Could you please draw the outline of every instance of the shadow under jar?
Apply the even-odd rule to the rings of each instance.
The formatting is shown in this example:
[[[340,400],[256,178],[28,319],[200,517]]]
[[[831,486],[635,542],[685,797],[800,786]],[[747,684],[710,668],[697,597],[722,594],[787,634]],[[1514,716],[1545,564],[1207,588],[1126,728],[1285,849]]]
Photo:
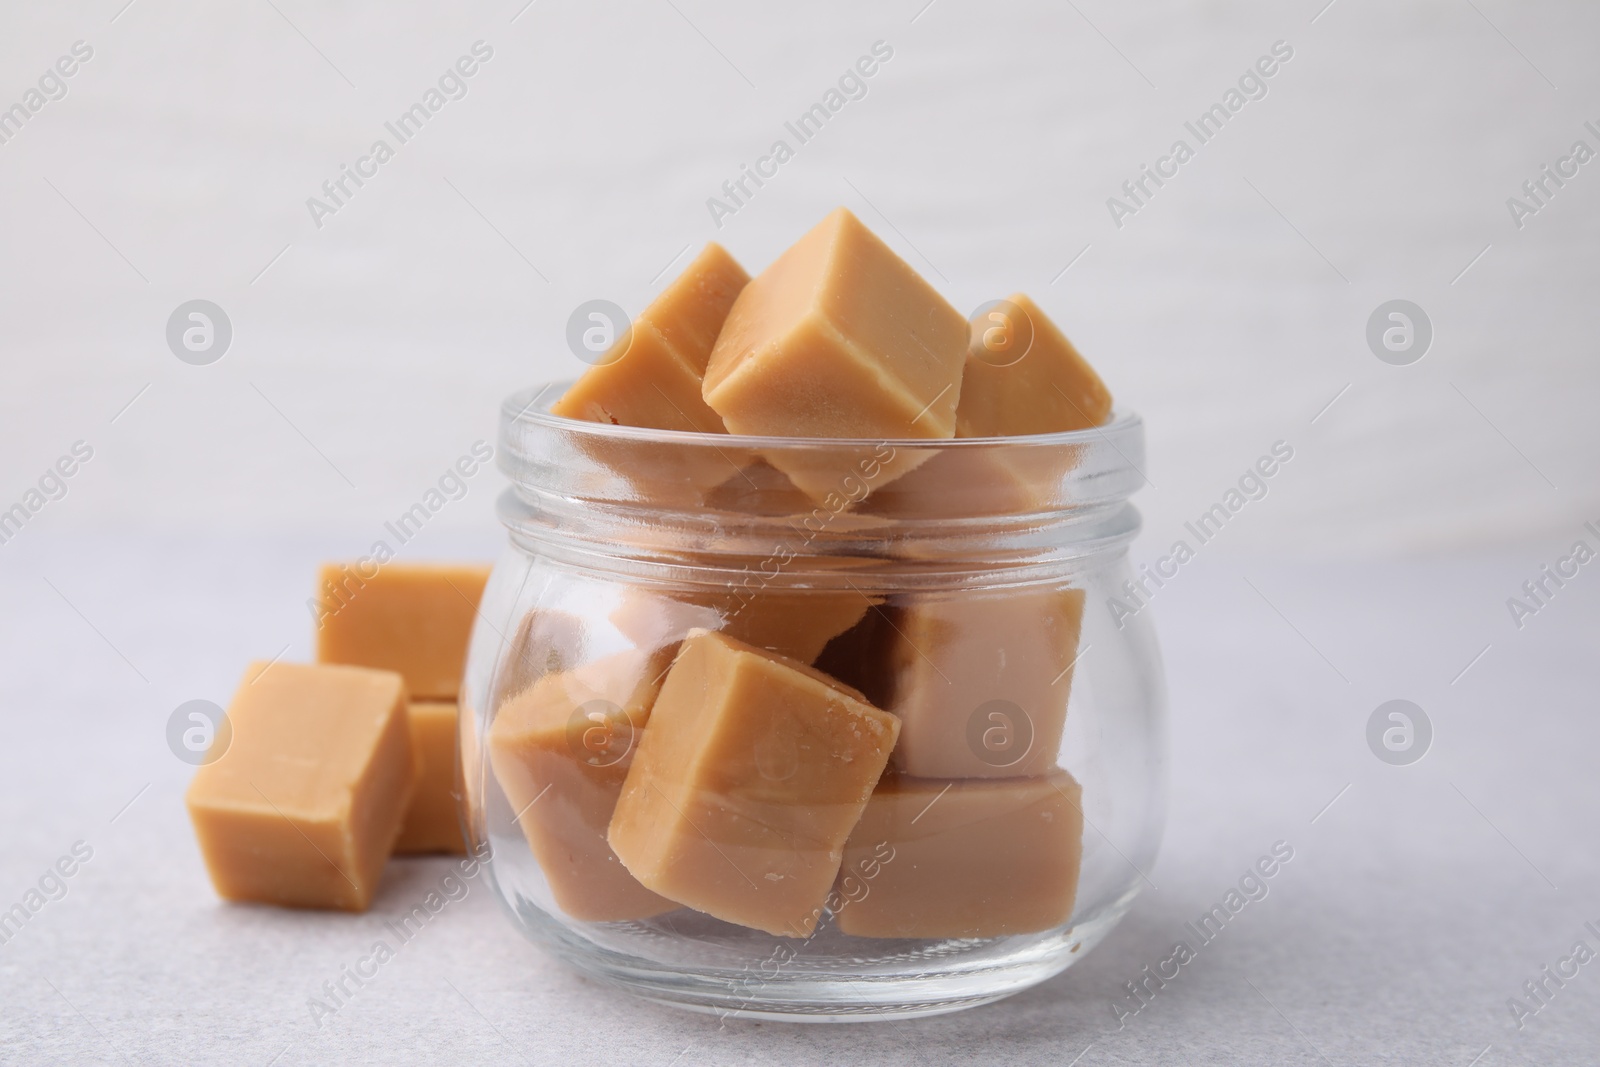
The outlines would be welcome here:
[[[498,464],[513,482],[498,506],[511,540],[485,592],[460,701],[464,823],[514,924],[584,972],[661,1003],[751,1017],[828,1021],[921,1016],[986,1003],[1036,984],[1080,960],[1127,912],[1159,845],[1165,794],[1164,695],[1159,656],[1147,614],[1110,610],[1131,575],[1126,552],[1140,521],[1128,498],[1142,483],[1142,421],[1125,411],[1099,429],[1028,437],[947,441],[831,441],[692,434],[571,421],[546,411],[557,385],[512,396],[503,405]]]

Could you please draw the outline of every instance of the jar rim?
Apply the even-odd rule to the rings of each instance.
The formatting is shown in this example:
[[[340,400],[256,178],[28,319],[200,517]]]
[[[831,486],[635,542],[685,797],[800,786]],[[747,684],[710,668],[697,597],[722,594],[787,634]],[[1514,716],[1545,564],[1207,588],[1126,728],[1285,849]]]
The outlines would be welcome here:
[[[576,435],[685,446],[727,446],[764,451],[801,451],[818,448],[855,448],[887,445],[896,449],[929,450],[1009,448],[1046,448],[1088,444],[1113,437],[1140,436],[1144,420],[1137,412],[1116,406],[1105,423],[1077,430],[1023,435],[949,438],[831,437],[827,438],[738,434],[649,428],[574,419],[552,413],[544,399],[558,389],[551,402],[574,383],[570,378],[520,390],[507,396],[500,407],[503,427],[519,424]]]
[[[1129,499],[1143,484],[1143,421],[1135,412],[1118,412],[1109,423],[1084,430],[1010,437],[911,440],[763,437],[630,427],[566,418],[548,411],[567,383],[556,382],[516,392],[503,403],[496,464],[512,481],[498,509],[515,542],[546,553],[565,552],[589,566],[640,564],[695,567],[712,560],[720,571],[762,562],[778,547],[809,560],[901,557],[933,570],[1057,561],[1126,544],[1139,527]]]

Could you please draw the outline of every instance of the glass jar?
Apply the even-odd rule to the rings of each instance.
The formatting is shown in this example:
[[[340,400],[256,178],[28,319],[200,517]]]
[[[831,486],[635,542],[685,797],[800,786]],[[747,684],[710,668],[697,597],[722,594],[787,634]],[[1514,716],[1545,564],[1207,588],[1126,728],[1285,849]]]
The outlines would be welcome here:
[[[1039,983],[1081,959],[1127,912],[1154,858],[1165,813],[1164,689],[1149,616],[1129,609],[1127,548],[1140,523],[1127,498],[1142,484],[1142,421],[1128,412],[1093,430],[1016,438],[925,441],[830,441],[693,434],[572,421],[547,413],[561,383],[511,396],[503,406],[498,464],[513,482],[498,506],[511,538],[483,598],[462,693],[463,819],[515,926],[586,973],[653,1000],[708,1012],[794,1020],[911,1017],[982,1004]]]

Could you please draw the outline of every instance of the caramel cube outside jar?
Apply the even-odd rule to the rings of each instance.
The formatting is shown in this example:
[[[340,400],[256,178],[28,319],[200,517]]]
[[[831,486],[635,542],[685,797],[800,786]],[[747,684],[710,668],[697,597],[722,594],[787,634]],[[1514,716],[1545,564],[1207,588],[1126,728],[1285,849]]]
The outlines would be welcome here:
[[[407,715],[412,745],[418,764],[418,779],[394,847],[394,853],[442,853],[465,854],[467,850],[461,831],[456,792],[456,766],[458,723],[458,705],[453,701],[413,701],[408,705]]]
[[[371,577],[337,564],[324,565],[319,576],[319,625],[316,635],[316,657],[319,663],[344,664],[395,671],[403,676],[412,699],[457,700],[470,636],[490,570],[486,565],[391,563],[380,565]]]
[[[227,709],[228,747],[218,758],[199,767],[185,798],[205,862],[218,894],[226,899],[363,912],[370,904],[410,800],[418,772],[411,743],[404,683],[396,673],[352,667],[256,662],[249,667]]]

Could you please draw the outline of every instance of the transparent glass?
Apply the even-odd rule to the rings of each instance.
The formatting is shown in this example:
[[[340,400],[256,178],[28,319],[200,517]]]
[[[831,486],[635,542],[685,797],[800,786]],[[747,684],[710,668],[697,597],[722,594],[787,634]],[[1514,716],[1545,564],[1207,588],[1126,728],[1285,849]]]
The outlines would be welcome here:
[[[826,441],[691,434],[576,422],[547,413],[561,383],[511,396],[503,406],[498,465],[513,483],[498,505],[511,540],[485,592],[462,694],[463,818],[513,924],[584,972],[658,1002],[727,1015],[824,1021],[929,1015],[989,1002],[1045,980],[1083,957],[1127,912],[1158,849],[1165,808],[1164,686],[1156,642],[1145,614],[1114,618],[1107,603],[1131,577],[1126,550],[1140,523],[1128,498],[1142,483],[1142,421],[1126,411],[1094,430],[1016,438],[945,441]],[[685,725],[723,713],[776,723],[820,684],[802,661],[854,688],[839,690],[900,715],[900,737],[871,801],[834,785],[824,803],[804,761],[821,759],[854,789],[871,789],[876,772],[843,735],[786,733],[776,724],[747,752],[683,743]],[[672,656],[701,630],[719,631],[792,657],[738,697],[678,678]],[[631,864],[610,849],[626,806],[655,820],[647,832],[634,827]],[[921,812],[874,807],[895,781],[932,799]],[[796,899],[816,900],[797,917]]]

